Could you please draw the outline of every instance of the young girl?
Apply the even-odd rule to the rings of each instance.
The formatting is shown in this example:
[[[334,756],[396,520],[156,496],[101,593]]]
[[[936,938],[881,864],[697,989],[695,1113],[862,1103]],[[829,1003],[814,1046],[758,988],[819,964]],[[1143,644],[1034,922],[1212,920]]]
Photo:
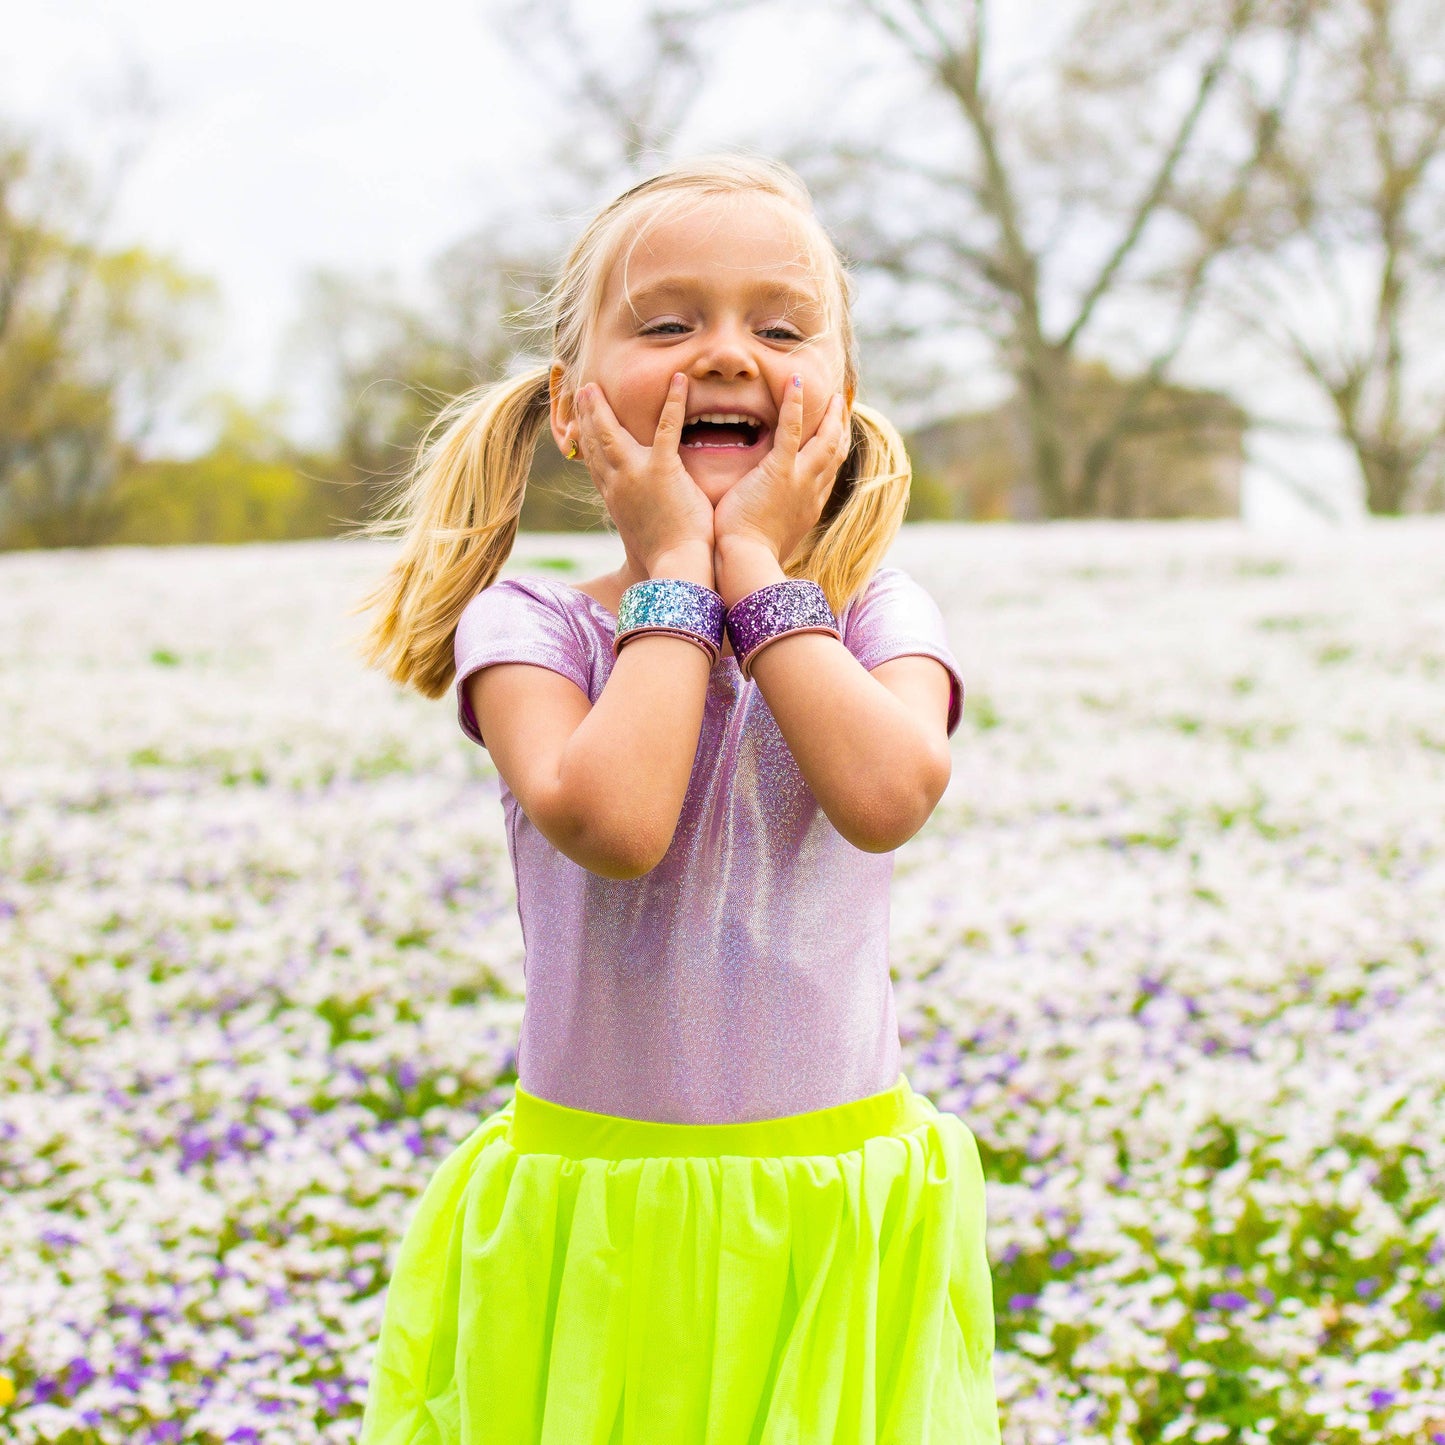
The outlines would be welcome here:
[[[428,1183],[399,1244],[370,1385],[361,1445],[786,1445],[997,1441],[992,1316],[978,1150],[965,1124],[912,1091],[901,1067],[888,957],[891,855],[925,823],[945,787],[964,688],[936,605],[906,573],[878,566],[902,522],[911,474],[900,437],[881,415],[854,402],[857,372],[847,276],[799,178],[779,164],[730,156],[674,167],[630,189],[596,216],[572,250],[554,294],[552,364],[458,400],[425,451],[400,507],[409,527],[397,564],[374,594],[368,659],[433,698],[454,684],[461,729],[491,753],[500,781],[525,947],[526,999],[514,1096],[449,1155]],[[577,586],[536,578],[495,580],[511,549],[534,445],[545,424],[563,453],[583,459],[626,549],[617,571]]]

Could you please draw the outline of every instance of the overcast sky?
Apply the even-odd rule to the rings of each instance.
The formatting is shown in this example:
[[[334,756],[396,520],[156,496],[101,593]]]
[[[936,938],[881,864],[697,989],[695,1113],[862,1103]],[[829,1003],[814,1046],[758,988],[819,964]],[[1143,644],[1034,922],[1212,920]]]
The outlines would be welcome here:
[[[475,224],[505,193],[529,150],[526,89],[502,59],[475,0],[424,0],[413,6],[260,0],[222,8],[170,0],[48,0],[42,5],[5,0],[0,72],[5,112],[105,158],[114,146],[113,98],[138,71],[159,104],[123,187],[112,229],[117,239],[140,240],[220,282],[225,309],[217,374],[255,400],[274,389],[280,337],[296,312],[298,278],[312,265],[415,272],[429,256]]]
[[[329,0],[255,0],[225,9],[174,0],[45,0],[45,4],[0,0],[6,43],[0,51],[0,112],[104,160],[116,151],[115,99],[137,75],[158,105],[118,196],[112,238],[140,242],[219,282],[223,307],[205,381],[258,401],[282,391],[281,343],[297,312],[300,280],[313,265],[416,276],[429,257],[499,209],[510,210],[528,194],[528,169],[540,160],[548,93],[543,79],[520,67],[489,28],[486,0],[421,0],[409,6]],[[756,112],[759,86],[723,88],[714,101],[714,130],[725,135],[729,111]],[[1297,512],[1257,468],[1251,504],[1259,520]],[[797,14],[780,2],[775,23],[787,22],[793,55],[800,54]],[[1326,450],[1318,465],[1337,466]]]

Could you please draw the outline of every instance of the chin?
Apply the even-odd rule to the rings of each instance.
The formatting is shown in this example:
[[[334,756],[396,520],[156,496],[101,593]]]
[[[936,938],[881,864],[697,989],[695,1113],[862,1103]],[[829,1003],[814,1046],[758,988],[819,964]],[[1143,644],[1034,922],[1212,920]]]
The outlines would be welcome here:
[[[683,462],[684,469],[714,506],[752,469],[752,465],[729,459],[725,461],[714,459],[699,461],[684,457]]]

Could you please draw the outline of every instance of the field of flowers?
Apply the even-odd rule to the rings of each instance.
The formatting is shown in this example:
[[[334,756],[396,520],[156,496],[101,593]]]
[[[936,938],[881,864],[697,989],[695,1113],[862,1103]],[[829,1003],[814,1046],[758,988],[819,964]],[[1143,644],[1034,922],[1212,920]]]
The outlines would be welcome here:
[[[915,1086],[970,1123],[985,1153],[998,1310],[998,1386],[1008,1445],[1170,1441],[1356,1445],[1445,1439],[1445,527],[1417,521],[1299,537],[1253,535],[1229,524],[907,529],[891,557],[929,587],[944,609],[970,688],[948,796],[896,862],[893,956],[907,1070]],[[384,543],[312,543],[227,549],[111,550],[0,557],[0,1438],[30,1443],[354,1441],[391,1255],[416,1195],[444,1154],[508,1096],[522,1005],[522,955],[494,773],[457,729],[451,706],[402,695],[354,660],[347,609],[387,559]],[[511,568],[579,580],[616,564],[611,540],[523,537]]]

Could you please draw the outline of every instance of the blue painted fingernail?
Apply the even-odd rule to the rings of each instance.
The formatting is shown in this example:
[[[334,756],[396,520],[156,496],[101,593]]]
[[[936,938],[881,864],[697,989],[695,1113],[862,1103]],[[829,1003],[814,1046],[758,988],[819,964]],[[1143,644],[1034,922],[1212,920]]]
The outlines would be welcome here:
[[[801,388],[803,384],[803,376],[800,374],[794,374],[792,378],[792,383],[795,388]]]

